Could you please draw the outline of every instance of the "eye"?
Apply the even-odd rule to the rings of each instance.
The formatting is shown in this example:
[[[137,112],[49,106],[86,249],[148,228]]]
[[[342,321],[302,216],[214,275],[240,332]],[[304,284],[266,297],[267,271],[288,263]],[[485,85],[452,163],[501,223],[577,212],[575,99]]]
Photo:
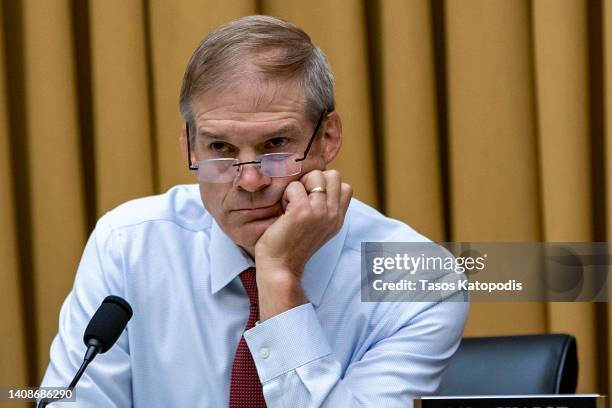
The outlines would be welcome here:
[[[224,142],[213,142],[208,145],[208,149],[211,151],[218,153],[228,153],[234,151],[234,146]]]
[[[289,139],[285,137],[276,137],[267,141],[265,145],[265,148],[269,149],[273,149],[282,147],[286,146],[289,142]]]

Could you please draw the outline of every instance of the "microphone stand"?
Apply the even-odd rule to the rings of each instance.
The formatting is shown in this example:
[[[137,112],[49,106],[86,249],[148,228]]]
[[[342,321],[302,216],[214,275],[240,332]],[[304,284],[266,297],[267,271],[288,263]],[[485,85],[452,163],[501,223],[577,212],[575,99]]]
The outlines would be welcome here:
[[[85,370],[90,363],[100,351],[102,349],[102,345],[96,338],[91,338],[88,342],[88,348],[85,354],[83,362],[80,367],[75,376],[67,388],[68,389],[74,389],[76,385],[82,376]],[[53,401],[49,401],[48,399],[41,399],[37,405],[37,408],[44,408]]]

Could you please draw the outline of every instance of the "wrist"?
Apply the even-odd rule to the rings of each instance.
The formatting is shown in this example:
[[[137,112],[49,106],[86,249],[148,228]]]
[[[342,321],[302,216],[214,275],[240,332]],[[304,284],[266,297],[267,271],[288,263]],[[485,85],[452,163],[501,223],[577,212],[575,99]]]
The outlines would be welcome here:
[[[277,270],[272,273],[260,274],[259,268],[257,271],[257,281],[259,302],[260,322],[265,320],[299,305],[309,303],[303,291],[299,277],[288,271],[283,271]]]
[[[278,262],[265,262],[256,260],[257,279],[258,284],[283,285],[292,285],[299,281],[303,271],[303,268],[299,268],[293,265],[289,265]]]

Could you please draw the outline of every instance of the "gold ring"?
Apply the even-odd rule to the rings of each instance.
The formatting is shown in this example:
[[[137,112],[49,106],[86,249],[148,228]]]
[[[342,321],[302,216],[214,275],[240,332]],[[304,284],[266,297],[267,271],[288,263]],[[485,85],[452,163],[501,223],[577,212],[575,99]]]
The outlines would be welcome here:
[[[309,194],[312,193],[326,193],[326,189],[323,187],[322,187],[319,186],[312,189]]]

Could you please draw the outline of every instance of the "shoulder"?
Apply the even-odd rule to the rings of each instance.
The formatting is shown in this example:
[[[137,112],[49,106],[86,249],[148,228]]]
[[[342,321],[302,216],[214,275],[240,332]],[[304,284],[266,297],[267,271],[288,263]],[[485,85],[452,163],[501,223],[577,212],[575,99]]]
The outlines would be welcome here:
[[[360,251],[362,242],[374,241],[375,242],[391,242],[395,241],[404,242],[429,242],[430,240],[405,223],[395,219],[385,216],[375,209],[358,200],[353,197],[348,209],[345,221],[348,225],[348,231],[344,246]]]
[[[177,185],[162,194],[140,198],[128,201],[109,211],[99,220],[96,229],[101,230],[122,230],[134,227],[146,227],[152,224],[168,224],[178,228],[190,231],[200,231],[210,226],[211,218],[202,203],[198,185]]]

